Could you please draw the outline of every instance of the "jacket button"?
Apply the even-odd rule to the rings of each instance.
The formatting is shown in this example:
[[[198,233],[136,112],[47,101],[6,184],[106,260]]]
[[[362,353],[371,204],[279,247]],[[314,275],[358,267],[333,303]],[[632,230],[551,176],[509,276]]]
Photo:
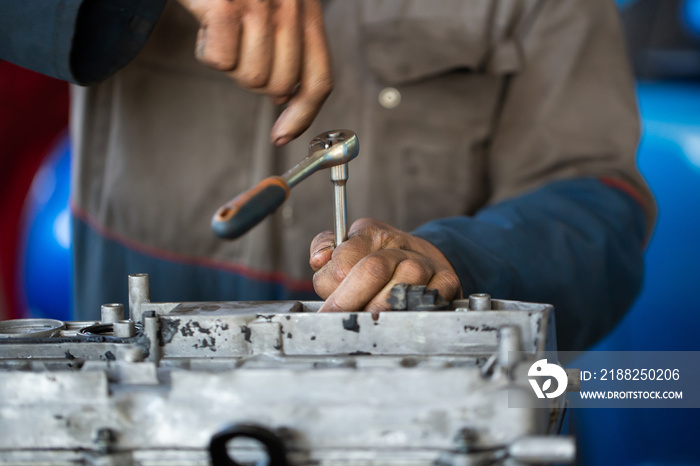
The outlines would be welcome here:
[[[290,227],[294,225],[295,221],[293,208],[290,202],[289,204],[284,205],[282,209],[282,222],[285,227]]]
[[[396,88],[388,87],[381,90],[378,96],[378,100],[381,106],[387,109],[392,109],[396,107],[400,104],[401,100],[401,94]]]

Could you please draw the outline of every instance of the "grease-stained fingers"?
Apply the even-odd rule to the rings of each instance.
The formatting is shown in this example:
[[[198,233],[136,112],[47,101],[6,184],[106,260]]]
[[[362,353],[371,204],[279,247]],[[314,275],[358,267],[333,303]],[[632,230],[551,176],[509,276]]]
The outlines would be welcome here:
[[[303,5],[302,0],[273,0],[273,10],[272,15],[274,52],[270,77],[266,87],[267,93],[272,96],[276,104],[286,103],[291,97],[300,79],[303,48],[303,33],[302,29],[303,11]]]
[[[449,301],[461,297],[461,285],[457,275],[447,270],[440,270],[432,276],[431,280],[427,283],[426,288],[429,289],[436,289],[442,297]]]
[[[405,252],[406,258],[399,263],[392,278],[383,288],[367,305],[365,310],[376,315],[380,312],[390,310],[390,305],[388,302],[392,288],[396,285],[402,283],[413,285],[428,285],[431,281],[434,275],[434,269],[432,264],[426,259],[414,253]]]
[[[350,272],[353,267],[359,262],[371,255],[374,251],[371,237],[360,234],[356,234],[340,245],[331,249],[331,259],[328,261],[317,270],[313,277],[314,289],[319,296],[325,299],[335,290]],[[313,253],[323,248],[329,244],[328,236],[324,232],[323,236],[317,236],[318,242],[312,242]],[[319,253],[323,255],[311,266],[320,265],[321,261],[328,253],[326,248]]]
[[[277,145],[284,145],[307,129],[320,110],[333,87],[333,80],[322,9],[319,0],[303,0],[303,42],[304,46],[299,88],[288,104],[276,122],[271,132],[271,139]]]
[[[241,32],[240,36],[239,59],[236,67],[230,74],[242,87],[250,89],[257,89],[265,87],[269,81],[272,66],[274,49],[274,41],[271,0],[246,1],[240,15]]]
[[[240,36],[240,7],[238,2],[226,2],[218,0],[214,7],[203,11],[199,10],[193,11],[195,15],[201,15],[196,45],[195,54],[198,60],[209,67],[224,71],[233,70],[237,65],[239,56]]]
[[[309,263],[313,271],[316,272],[322,268],[332,258],[333,250],[335,246],[333,231],[327,230],[318,234],[312,241],[310,248],[310,256]]]
[[[326,287],[335,288],[321,307],[320,312],[358,312],[363,310],[372,300],[391,280],[397,267],[405,256],[405,252],[393,249],[384,249],[373,253],[365,257],[355,264],[348,272],[340,267],[347,264],[328,262],[327,267],[333,264],[336,268],[324,274],[325,267],[315,275],[323,274],[323,283],[317,283],[316,276],[314,278],[314,284],[318,294],[319,288],[323,291],[327,291]]]

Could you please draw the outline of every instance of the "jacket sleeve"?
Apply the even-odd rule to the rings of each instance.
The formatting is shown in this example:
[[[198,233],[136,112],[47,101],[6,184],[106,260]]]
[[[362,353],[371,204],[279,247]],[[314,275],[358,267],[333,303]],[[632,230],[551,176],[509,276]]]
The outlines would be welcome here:
[[[636,167],[635,157],[639,134],[639,122],[633,83],[622,39],[617,11],[612,0],[540,0],[510,37],[520,54],[521,65],[505,82],[498,115],[489,149],[487,174],[491,192],[488,204],[473,217],[458,217],[430,222],[415,232],[437,246],[454,265],[466,294],[484,291],[499,297],[550,303],[555,305],[559,347],[563,350],[583,350],[610,331],[631,304],[642,284],[644,243],[653,225],[655,210],[653,198]]]
[[[645,220],[642,205],[630,195],[604,181],[591,178],[582,178],[554,182],[528,194],[501,202],[483,209],[473,217],[452,217],[429,222],[412,233],[437,246],[451,262],[460,279],[464,293],[486,292],[498,298],[550,303],[555,306],[558,345],[560,350],[583,350],[609,332],[632,303],[641,286],[643,274],[643,252],[645,241]]]
[[[86,85],[95,83],[106,78],[127,64],[141,50],[161,12],[166,0],[0,0],[0,58],[41,73],[78,84]]]
[[[491,193],[489,202],[493,204],[539,188],[552,181],[582,177],[609,177],[627,186],[642,198],[647,224],[647,232],[651,231],[655,217],[655,205],[651,194],[637,169],[635,156],[640,133],[634,83],[627,57],[617,8],[612,0],[538,0],[512,32],[511,40],[519,52],[521,64],[505,83],[500,110],[493,130],[487,169]]]

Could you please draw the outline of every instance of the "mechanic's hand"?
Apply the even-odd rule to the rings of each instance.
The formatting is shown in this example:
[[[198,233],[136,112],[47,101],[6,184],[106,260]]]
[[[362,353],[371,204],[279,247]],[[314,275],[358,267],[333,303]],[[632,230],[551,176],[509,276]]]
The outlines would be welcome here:
[[[397,284],[426,285],[428,289],[437,289],[441,295],[449,301],[461,294],[459,280],[453,268],[442,252],[426,240],[401,231],[377,220],[369,219],[360,219],[351,226],[348,240],[333,250],[334,239],[332,231],[323,231],[312,240],[310,264],[315,273],[313,282],[316,293],[325,301],[319,312],[353,312],[365,310],[377,316],[379,312],[390,310],[390,306],[387,302],[392,287]]]
[[[200,23],[196,47],[196,56],[203,64],[228,73],[242,88],[271,96],[276,104],[289,103],[272,128],[271,139],[278,145],[284,145],[307,129],[317,114],[332,88],[332,75],[320,0],[178,0]]]

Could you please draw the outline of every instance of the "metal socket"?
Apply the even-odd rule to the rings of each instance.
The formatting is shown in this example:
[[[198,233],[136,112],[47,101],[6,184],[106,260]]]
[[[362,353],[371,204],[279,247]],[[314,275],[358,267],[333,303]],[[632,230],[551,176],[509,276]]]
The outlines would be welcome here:
[[[142,303],[150,303],[150,279],[148,274],[144,273],[134,274],[128,276],[129,308],[129,319],[136,321],[141,321],[142,312],[141,307]]]
[[[111,303],[107,304],[103,304],[101,307],[101,323],[113,323],[119,321],[124,320],[124,308],[123,304],[119,303]]]
[[[136,333],[135,328],[135,322],[132,320],[121,320],[113,322],[113,336],[120,338],[129,338],[134,337]]]
[[[469,309],[471,310],[482,311],[491,310],[491,298],[489,294],[485,293],[478,293],[469,295]]]
[[[498,328],[498,346],[497,357],[499,366],[511,369],[521,360],[522,343],[521,332],[519,327],[512,325],[506,325]]]

